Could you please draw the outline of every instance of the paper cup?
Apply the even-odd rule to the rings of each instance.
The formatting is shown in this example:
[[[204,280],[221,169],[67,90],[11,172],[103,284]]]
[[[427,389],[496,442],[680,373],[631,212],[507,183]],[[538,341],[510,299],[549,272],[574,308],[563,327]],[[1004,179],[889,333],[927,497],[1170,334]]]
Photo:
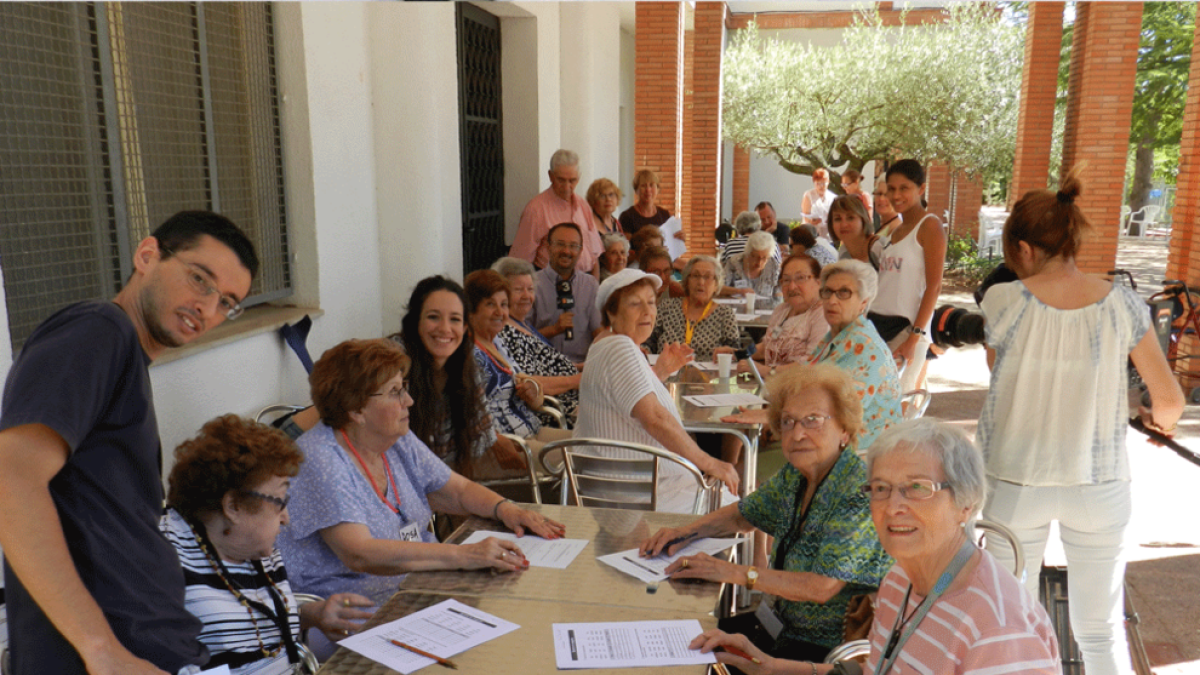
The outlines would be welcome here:
[[[755,313],[756,307],[756,295],[752,290],[750,293],[746,294],[745,299],[746,303],[745,308],[745,313],[750,314]]]
[[[721,353],[716,356],[716,360],[718,367],[718,374],[721,379],[727,379],[730,377],[733,358],[733,355],[728,353]]]

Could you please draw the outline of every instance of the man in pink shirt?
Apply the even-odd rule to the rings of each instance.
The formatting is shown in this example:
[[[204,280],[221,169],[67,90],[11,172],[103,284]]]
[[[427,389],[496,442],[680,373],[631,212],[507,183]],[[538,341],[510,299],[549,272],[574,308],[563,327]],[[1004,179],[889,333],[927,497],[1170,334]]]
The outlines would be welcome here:
[[[603,246],[598,232],[593,222],[591,207],[585,200],[573,193],[579,181],[578,155],[571,150],[559,149],[552,155],[548,173],[551,183],[550,187],[530,200],[523,211],[516,236],[508,255],[530,261],[539,268],[545,268],[549,262],[546,236],[551,227],[561,222],[573,222],[578,225],[583,235],[583,247],[576,265],[579,271],[591,272],[603,251]]]

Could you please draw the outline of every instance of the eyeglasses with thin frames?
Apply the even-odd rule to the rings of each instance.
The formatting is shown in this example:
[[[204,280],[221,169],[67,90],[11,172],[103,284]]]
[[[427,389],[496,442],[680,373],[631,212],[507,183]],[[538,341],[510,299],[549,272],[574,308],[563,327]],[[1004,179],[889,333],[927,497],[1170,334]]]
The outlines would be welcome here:
[[[781,286],[793,283],[797,283],[797,284],[809,282],[815,279],[815,277],[810,275],[798,275],[796,276],[781,276],[778,281]]]
[[[932,498],[938,491],[952,487],[949,482],[937,482],[927,479],[914,479],[895,486],[881,480],[874,480],[860,487],[860,491],[869,496],[871,501],[883,501],[889,499],[894,489],[898,490],[901,496],[912,501],[922,501]]]
[[[398,388],[393,387],[386,392],[381,392],[369,395],[371,397],[389,397],[398,401],[403,401],[404,397],[409,393],[406,384]]]
[[[788,416],[782,417],[780,421],[780,427],[782,431],[789,432],[793,431],[797,423],[804,429],[817,431],[823,429],[826,421],[834,417],[827,415],[811,414],[798,419]]]
[[[207,297],[214,294],[218,294],[221,311],[228,320],[235,320],[245,311],[238,300],[227,294],[223,294],[212,284],[210,275],[197,264],[179,260],[186,267],[185,276],[192,289],[202,297]],[[172,251],[164,247],[160,247],[164,259],[175,255]]]
[[[273,504],[278,507],[279,512],[281,512],[286,508],[290,498],[290,494],[287,494],[282,498],[254,491],[247,490],[242,492],[247,495]]]
[[[574,252],[578,252],[582,250],[582,245],[577,243],[571,243],[559,241],[550,241],[550,247],[553,248],[567,250]]]

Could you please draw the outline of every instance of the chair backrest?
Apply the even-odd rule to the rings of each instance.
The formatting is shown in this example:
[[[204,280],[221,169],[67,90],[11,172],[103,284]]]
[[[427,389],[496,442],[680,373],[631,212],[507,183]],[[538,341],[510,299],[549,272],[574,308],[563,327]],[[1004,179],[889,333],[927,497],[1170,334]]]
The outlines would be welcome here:
[[[713,509],[720,497],[720,483],[716,481],[710,484],[699,469],[691,462],[669,451],[637,443],[597,438],[573,438],[548,443],[540,450],[539,461],[543,461],[550,453],[562,453],[562,470],[565,475],[563,491],[565,504],[570,492],[576,505],[622,509],[655,510],[659,503],[659,480],[663,463],[674,463],[683,467],[696,480],[697,492],[692,512],[700,515]],[[623,451],[605,454],[605,449]]]
[[[306,408],[307,406],[285,404],[269,405],[258,412],[255,417],[256,421],[263,424],[272,425],[279,419],[300,411]]]
[[[980,541],[991,536],[995,536],[1006,541],[1013,550],[1014,558],[1014,567],[1013,572],[1016,577],[1024,583],[1025,558],[1023,548],[1016,536],[1010,529],[1000,523],[984,520],[978,520],[975,524],[975,529],[983,531]]]
[[[905,420],[911,420],[920,418],[924,415],[931,401],[931,393],[925,389],[916,389],[906,393],[901,397],[901,401],[903,416]]]
[[[302,406],[286,404],[278,404],[265,407],[256,414],[255,420],[281,430],[294,440],[314,426],[320,420],[312,406]]]

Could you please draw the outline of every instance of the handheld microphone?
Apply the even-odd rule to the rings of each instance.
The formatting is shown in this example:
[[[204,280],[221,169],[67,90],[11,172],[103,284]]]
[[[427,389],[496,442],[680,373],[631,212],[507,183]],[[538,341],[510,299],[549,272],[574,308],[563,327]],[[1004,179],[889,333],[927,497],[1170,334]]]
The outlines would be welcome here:
[[[570,280],[559,280],[556,286],[557,304],[557,309],[561,312],[568,312],[574,309],[575,303]],[[573,340],[574,335],[573,328],[568,328],[564,331],[565,339],[569,341]]]

